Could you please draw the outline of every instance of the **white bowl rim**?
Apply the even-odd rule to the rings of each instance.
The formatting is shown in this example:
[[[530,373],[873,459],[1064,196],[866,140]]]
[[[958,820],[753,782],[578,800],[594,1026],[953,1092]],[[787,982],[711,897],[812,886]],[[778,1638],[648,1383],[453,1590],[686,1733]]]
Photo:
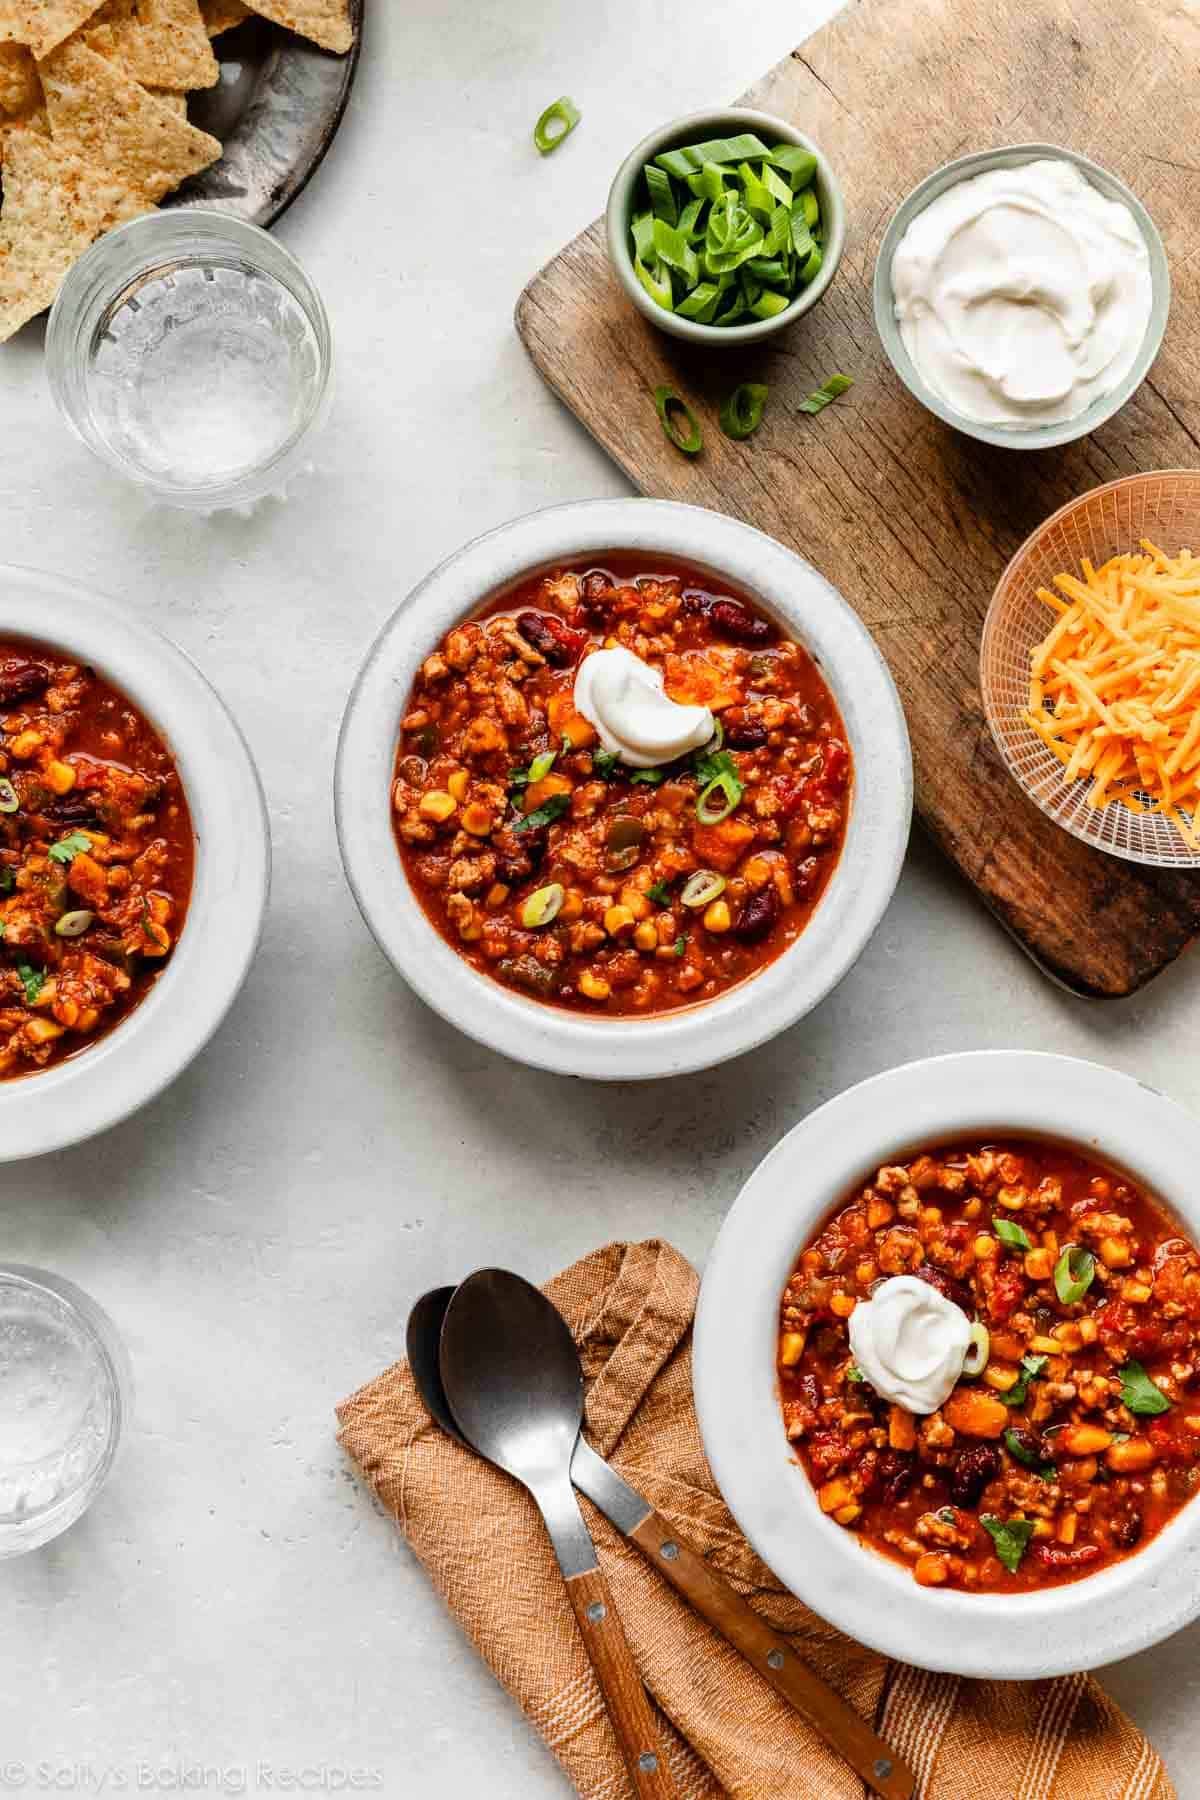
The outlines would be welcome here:
[[[364,919],[388,960],[435,1011],[479,1042],[537,1068],[599,1079],[644,1079],[702,1069],[754,1048],[803,1016],[836,985],[865,947],[892,896],[907,845],[912,803],[911,757],[902,708],[882,656],[857,614],[812,566],[759,531],[723,514],[671,501],[625,498],[566,503],[504,524],[456,551],[413,589],[376,638],[350,696],[340,734],[335,781],[337,831],[347,877]],[[815,656],[846,723],[857,772],[850,821],[840,861],[811,920],[797,942],[755,976],[712,1002],[644,1019],[593,1019],[526,998],[474,970],[435,930],[412,892],[393,838],[390,797],[400,720],[418,666],[449,628],[519,576],[562,561],[617,549],[666,555],[715,571],[758,598]]]
[[[831,161],[818,143],[782,117],[753,108],[733,106],[708,109],[681,116],[649,133],[623,160],[613,180],[606,205],[605,234],[610,262],[629,300],[647,320],[670,335],[698,344],[740,346],[766,339],[791,324],[814,308],[834,280],[844,251],[847,226],[846,202]],[[710,325],[681,317],[656,305],[637,280],[628,248],[629,200],[640,168],[668,144],[720,122],[746,127],[757,126],[811,152],[817,158],[817,175],[832,202],[822,249],[822,266],[814,280],[796,296],[783,311],[772,318],[727,326]]]
[[[999,627],[1001,612],[1001,591],[1036,541],[1080,507],[1103,496],[1170,478],[1187,479],[1200,485],[1200,470],[1175,467],[1128,473],[1091,488],[1065,502],[1035,527],[1012,555],[998,579],[986,612],[981,634],[979,655],[980,689],[986,722],[1000,758],[1015,786],[1059,828],[1106,855],[1141,866],[1183,870],[1200,867],[1200,850],[1191,850],[1174,824],[1168,826],[1179,848],[1172,857],[1140,855],[1122,843],[1102,843],[1080,826],[1076,812],[1062,818],[1055,810],[1051,800],[1077,786],[1082,792],[1092,785],[1089,779],[1034,789],[1019,777],[1012,752],[991,704],[992,684],[986,677],[990,642]]]
[[[779,1299],[799,1253],[825,1216],[874,1168],[908,1151],[950,1143],[979,1131],[1068,1140],[1130,1173],[1176,1214],[1193,1239],[1200,1237],[1200,1200],[1194,1198],[1200,1122],[1143,1081],[1102,1065],[1038,1051],[978,1051],[929,1058],[883,1072],[826,1102],[790,1131],[751,1175],[722,1227],[702,1282],[695,1327],[693,1367],[697,1411],[705,1452],[721,1492],[749,1542],[785,1585],[827,1621],[880,1653],[929,1669],[988,1679],[1037,1679],[1096,1667],[1149,1647],[1200,1615],[1200,1502],[1187,1505],[1142,1551],[1096,1575],[1037,1595],[979,1595],[921,1588],[907,1569],[891,1562],[821,1515],[809,1478],[791,1458],[780,1414],[774,1367]]]
[[[1042,450],[1073,442],[1099,428],[1127,403],[1146,377],[1159,352],[1169,316],[1171,295],[1170,268],[1162,238],[1145,204],[1128,184],[1104,165],[1067,146],[1036,142],[998,146],[966,153],[932,170],[895,208],[881,241],[873,278],[873,308],[877,332],[890,364],[914,398],[931,413],[963,434],[994,446],[1019,450]],[[1006,427],[973,420],[943,402],[921,377],[900,338],[892,304],[891,265],[899,238],[915,216],[941,191],[994,167],[1012,166],[1043,158],[1071,161],[1103,193],[1107,184],[1116,190],[1132,214],[1147,245],[1153,286],[1152,309],[1141,351],[1123,382],[1070,419],[1035,427]]]
[[[0,637],[41,642],[93,667],[153,722],[175,757],[188,802],[195,836],[195,869],[189,911],[172,955],[139,1006],[96,1043],[46,1070],[0,1082],[0,1163],[64,1149],[118,1123],[167,1088],[217,1031],[244,981],[259,943],[269,891],[271,852],[265,797],[248,745],[224,702],[190,658],[164,636],[91,587],[40,570],[0,564]]]

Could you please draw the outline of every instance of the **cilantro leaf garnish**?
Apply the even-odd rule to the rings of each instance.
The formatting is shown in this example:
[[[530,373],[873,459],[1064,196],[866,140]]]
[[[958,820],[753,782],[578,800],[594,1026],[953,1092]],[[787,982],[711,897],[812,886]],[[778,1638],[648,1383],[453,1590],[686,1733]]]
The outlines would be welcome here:
[[[37,1002],[46,981],[46,969],[36,970],[28,963],[20,963],[17,968],[17,973],[24,989],[26,1003],[31,1006]]]
[[[570,795],[566,793],[556,793],[549,796],[543,804],[514,823],[513,830],[517,833],[541,828],[549,825],[562,816],[570,804]]]
[[[1007,1246],[1025,1251],[1032,1250],[1034,1246],[1023,1228],[1010,1220],[998,1217],[992,1220],[994,1232],[1001,1242]]]
[[[993,1540],[996,1554],[1003,1565],[1009,1572],[1016,1573],[1034,1530],[1034,1521],[1015,1517],[1004,1522],[994,1515],[983,1515],[981,1522]]]
[[[1013,1407],[1023,1404],[1027,1396],[1029,1382],[1040,1376],[1048,1360],[1046,1355],[1027,1355],[1022,1358],[1018,1379],[1011,1388],[998,1396],[1004,1404]]]
[[[77,855],[91,850],[91,838],[80,832],[73,832],[52,846],[48,853],[50,859],[60,864],[70,864]]]
[[[1153,1380],[1139,1361],[1130,1359],[1117,1373],[1122,1385],[1122,1401],[1133,1414],[1150,1416],[1157,1415],[1169,1410],[1170,1402],[1159,1386]]]

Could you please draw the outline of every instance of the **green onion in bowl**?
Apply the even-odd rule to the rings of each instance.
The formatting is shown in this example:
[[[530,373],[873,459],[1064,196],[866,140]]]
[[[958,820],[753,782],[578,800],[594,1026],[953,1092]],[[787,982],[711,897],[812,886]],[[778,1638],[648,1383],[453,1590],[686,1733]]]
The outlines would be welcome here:
[[[804,147],[790,143],[770,144],[753,131],[714,138],[663,151],[643,166],[629,228],[634,272],[645,291],[658,307],[700,324],[724,325],[779,316],[815,277],[822,266],[823,221],[814,185],[818,159]]]

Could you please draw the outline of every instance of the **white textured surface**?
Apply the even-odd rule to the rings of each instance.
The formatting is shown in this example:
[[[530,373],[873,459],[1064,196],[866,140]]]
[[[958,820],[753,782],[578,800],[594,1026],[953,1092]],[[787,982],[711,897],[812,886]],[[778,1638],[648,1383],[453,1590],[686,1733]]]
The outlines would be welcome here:
[[[622,480],[542,387],[510,329],[511,305],[526,276],[601,209],[610,170],[661,117],[732,96],[795,43],[826,8],[771,1],[732,12],[718,0],[661,0],[655,8],[566,0],[368,0],[370,39],[351,113],[328,162],[280,230],[327,296],[339,352],[339,387],[320,487],[305,502],[239,523],[150,514],[63,435],[45,392],[37,328],[0,352],[2,555],[103,585],[170,632],[213,676],[250,734],[270,795],[277,856],[273,912],[259,965],[216,1044],[167,1096],[130,1125],[62,1158],[0,1171],[0,1256],[57,1267],[96,1294],[124,1329],[140,1383],[140,1414],[123,1465],[89,1517],[55,1547],[0,1570],[0,1784],[12,1759],[64,1767],[77,1793],[114,1768],[134,1787],[141,1759],[253,1770],[256,1761],[377,1768],[388,1796],[484,1794],[527,1800],[566,1793],[556,1767],[449,1621],[395,1534],[345,1468],[333,1441],[333,1403],[400,1352],[405,1307],[424,1288],[493,1258],[540,1278],[608,1236],[660,1232],[701,1260],[740,1184],[766,1149],[810,1106],[863,1076],[920,1053],[1028,1044],[1114,1062],[1200,1107],[1195,1031],[1200,969],[1194,958],[1130,1003],[1100,1007],[1069,1000],[1039,976],[932,851],[918,840],[895,903],[861,965],[815,1014],[771,1047],[713,1074],[640,1089],[573,1084],[498,1062],[435,1020],[381,962],[353,908],[334,854],[329,779],[340,707],[365,648],[402,591],[473,532],[546,502],[623,491]],[[1200,1635],[1193,1631],[1106,1677],[1165,1748],[1183,1796],[1200,1797]],[[543,163],[527,143],[533,118],[565,89],[586,114],[571,143]],[[439,204],[431,226],[423,171]]]

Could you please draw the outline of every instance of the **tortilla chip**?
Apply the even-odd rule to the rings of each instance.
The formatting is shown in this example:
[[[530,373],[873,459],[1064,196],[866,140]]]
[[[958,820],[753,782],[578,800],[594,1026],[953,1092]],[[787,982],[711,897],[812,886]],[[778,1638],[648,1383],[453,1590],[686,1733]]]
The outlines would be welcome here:
[[[222,155],[219,141],[180,119],[115,64],[75,39],[39,65],[55,146],[79,157],[89,166],[123,180],[126,186],[153,203]]]
[[[354,40],[348,0],[252,0],[252,11],[287,28],[329,50],[339,53],[349,50]]]
[[[99,0],[0,0],[0,41],[9,41],[28,46],[36,57],[41,58],[71,34],[96,11]]]
[[[165,106],[179,118],[186,119],[188,115],[188,99],[186,93],[177,93],[169,90],[155,89],[147,89],[160,104]]]
[[[242,23],[250,14],[250,7],[242,0],[200,0],[200,10],[209,39],[214,38]]]
[[[97,237],[116,224],[151,209],[112,172],[92,169],[32,129],[14,129],[5,133],[3,208],[0,212],[0,342],[52,303],[69,268]]]
[[[220,74],[197,0],[108,0],[88,23],[82,35],[89,47],[116,61],[134,80],[147,87],[180,91],[214,86]]]
[[[31,51],[18,43],[0,42],[0,113],[11,116],[24,114],[41,102],[42,94],[35,61]]]

